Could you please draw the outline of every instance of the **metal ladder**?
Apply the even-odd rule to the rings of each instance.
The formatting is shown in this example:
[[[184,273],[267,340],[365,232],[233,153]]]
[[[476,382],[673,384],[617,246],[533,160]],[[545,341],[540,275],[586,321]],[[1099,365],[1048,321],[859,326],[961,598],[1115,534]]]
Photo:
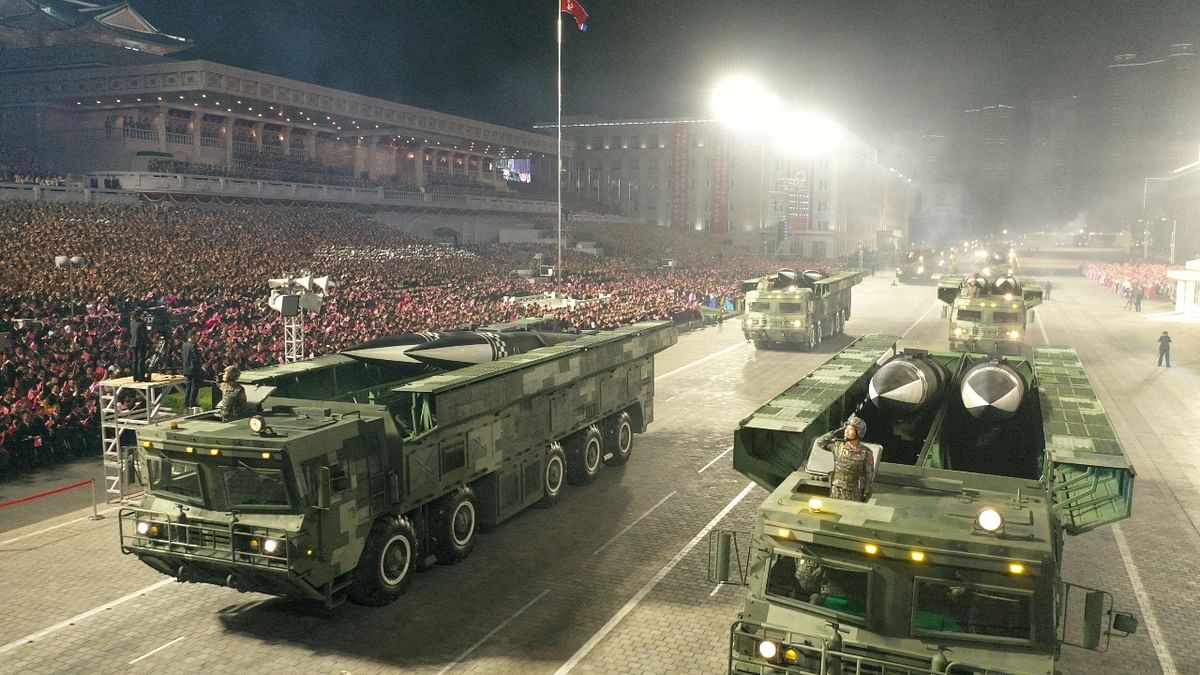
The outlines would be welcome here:
[[[172,394],[184,392],[185,378],[171,375],[155,374],[150,382],[135,382],[129,377],[101,381],[97,387],[100,403],[101,440],[106,497],[107,503],[123,503],[127,498],[140,492],[142,487],[135,483],[131,485],[128,476],[127,466],[136,454],[136,445],[123,445],[122,438],[129,444],[135,443],[129,435],[141,426],[177,417],[179,413],[165,405],[166,398]]]

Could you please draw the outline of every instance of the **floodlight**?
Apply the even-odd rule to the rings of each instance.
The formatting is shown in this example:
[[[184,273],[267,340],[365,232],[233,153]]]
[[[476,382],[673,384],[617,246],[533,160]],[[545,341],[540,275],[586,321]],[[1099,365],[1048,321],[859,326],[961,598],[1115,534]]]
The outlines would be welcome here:
[[[743,74],[728,77],[720,81],[712,91],[710,102],[716,118],[724,125],[738,131],[760,131],[773,124],[779,108],[779,98],[753,77]]]
[[[781,116],[778,127],[774,130],[775,146],[783,152],[802,157],[813,157],[829,153],[841,145],[846,134],[845,129],[835,121],[811,110],[794,110]]]

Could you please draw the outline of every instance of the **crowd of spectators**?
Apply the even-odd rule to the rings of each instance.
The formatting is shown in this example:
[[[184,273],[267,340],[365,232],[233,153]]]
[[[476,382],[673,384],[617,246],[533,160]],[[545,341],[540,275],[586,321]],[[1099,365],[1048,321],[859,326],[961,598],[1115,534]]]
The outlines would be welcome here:
[[[19,148],[4,145],[0,145],[0,183],[34,184],[52,186],[60,186],[66,183],[65,176],[47,166],[34,154]]]
[[[620,225],[572,225],[617,253],[603,258],[568,250],[563,265],[568,274],[561,283],[516,275],[513,269],[528,269],[535,256],[553,260],[553,246],[489,244],[459,249],[410,236],[353,212],[296,208],[197,209],[0,202],[0,234],[8,244],[0,255],[0,476],[19,468],[99,451],[97,382],[131,374],[127,317],[134,307],[163,306],[178,319],[166,332],[164,364],[175,363],[183,332],[195,329],[207,379],[213,380],[227,364],[246,369],[282,362],[283,338],[280,316],[267,306],[267,279],[306,271],[335,280],[320,313],[306,315],[306,352],[317,355],[396,332],[448,329],[547,315],[543,307],[505,299],[552,292],[584,301],[549,317],[566,328],[610,328],[644,319],[668,319],[697,312],[701,306],[724,307],[737,301],[739,281],[779,265],[682,233]],[[89,263],[68,273],[52,264],[54,254],[82,255]],[[659,258],[673,251],[678,266],[659,270]]]
[[[1168,270],[1184,268],[1180,265],[1140,262],[1142,263],[1089,263],[1084,266],[1084,275],[1091,280],[1104,286],[1120,297],[1130,299],[1138,297],[1149,299],[1159,298],[1173,300],[1177,284],[1167,276]]]

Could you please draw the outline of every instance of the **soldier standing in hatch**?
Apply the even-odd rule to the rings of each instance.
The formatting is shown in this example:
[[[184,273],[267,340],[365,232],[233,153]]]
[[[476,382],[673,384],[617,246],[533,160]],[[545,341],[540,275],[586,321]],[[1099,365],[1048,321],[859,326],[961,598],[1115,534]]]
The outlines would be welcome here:
[[[223,372],[220,385],[221,400],[216,407],[222,421],[231,421],[243,418],[249,415],[249,409],[244,388],[236,382],[240,375],[240,370],[235,366],[227,366]]]
[[[820,447],[832,453],[834,457],[834,469],[830,491],[831,498],[855,501],[866,501],[870,496],[875,470],[873,454],[861,441],[866,431],[865,421],[855,415],[850,415],[843,428],[826,433],[817,441]],[[842,438],[838,439],[838,431],[842,431]]]

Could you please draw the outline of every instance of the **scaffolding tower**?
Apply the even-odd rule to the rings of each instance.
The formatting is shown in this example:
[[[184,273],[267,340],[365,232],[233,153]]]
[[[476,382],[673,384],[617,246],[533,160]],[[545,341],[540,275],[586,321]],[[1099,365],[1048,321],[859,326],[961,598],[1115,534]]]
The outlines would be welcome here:
[[[284,338],[284,354],[286,363],[296,362],[305,360],[304,327],[304,314],[301,310],[296,316],[283,316]]]
[[[142,490],[140,485],[130,484],[128,466],[135,456],[136,429],[146,425],[175,418],[180,414],[165,405],[166,398],[173,394],[183,394],[186,378],[176,375],[155,372],[147,382],[134,381],[132,377],[126,377],[102,380],[97,386],[100,402],[101,440],[106,494],[108,503],[119,503]]]

